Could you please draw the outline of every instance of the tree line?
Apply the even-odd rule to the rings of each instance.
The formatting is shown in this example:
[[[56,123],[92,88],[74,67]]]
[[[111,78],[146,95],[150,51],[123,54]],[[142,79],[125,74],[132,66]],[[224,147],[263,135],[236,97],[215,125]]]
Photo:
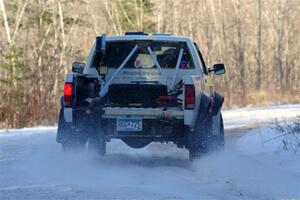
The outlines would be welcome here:
[[[227,73],[221,77],[215,77],[216,86],[226,97],[225,106],[230,107],[252,104],[261,105],[275,103],[295,103],[300,101],[300,0],[160,0],[4,0],[0,0],[0,127],[20,127],[44,124],[51,125],[56,123],[60,103],[59,99],[63,91],[64,75],[71,70],[72,61],[85,61],[87,54],[95,39],[95,35],[107,34],[120,35],[127,31],[143,31],[149,33],[168,33],[176,35],[182,35],[192,38],[200,47],[207,66],[221,62],[226,65]]]

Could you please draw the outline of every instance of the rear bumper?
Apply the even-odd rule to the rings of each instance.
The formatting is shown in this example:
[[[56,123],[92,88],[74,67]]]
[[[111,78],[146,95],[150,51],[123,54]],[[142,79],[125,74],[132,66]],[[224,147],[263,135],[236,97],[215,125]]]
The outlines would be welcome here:
[[[184,119],[184,111],[179,110],[179,108],[171,108],[173,107],[167,108],[129,108],[113,107],[109,107],[99,108],[95,107],[94,109],[93,107],[91,114],[87,114],[86,109],[87,108],[64,108],[64,117],[66,122],[72,122],[77,119],[90,118],[94,118],[102,119],[100,118],[111,119],[115,119],[121,117],[138,117],[144,119]]]
[[[181,138],[185,135],[183,121],[181,120],[174,119],[170,120],[148,119],[142,119],[142,131],[118,131],[117,128],[117,119],[104,119],[103,122],[103,129],[108,139],[114,138],[118,139],[133,138],[142,138],[146,139],[146,138],[152,141],[169,141],[174,139],[175,138]]]
[[[102,116],[103,118],[112,119],[120,117],[139,117],[145,119],[157,119],[164,118],[183,119],[184,117],[184,112],[180,110],[177,108],[171,108],[173,107],[167,108],[130,108],[110,107],[106,107],[102,109],[104,112]]]
[[[185,137],[183,118],[183,112],[178,110],[172,109],[174,110],[169,109],[165,110],[158,108],[106,108],[95,107],[90,113],[87,113],[86,108],[76,108],[72,109],[72,120],[71,126],[80,132],[84,132],[86,134],[94,132],[94,128],[101,128],[104,132],[108,140],[109,139],[116,138],[120,139],[133,138],[142,138],[146,139],[150,141],[176,141],[181,139]],[[123,117],[142,118],[142,131],[117,131],[117,119]]]
[[[106,132],[109,138],[120,138],[118,139],[127,138],[146,138],[150,139],[154,141],[168,140],[177,136],[182,137],[182,131],[179,132],[177,131],[182,130],[184,114],[184,112],[175,107],[163,108],[147,108],[109,107],[103,108],[103,113],[102,117],[106,123]],[[136,131],[138,132],[130,131],[117,131],[117,118],[129,118],[141,118],[143,126],[142,131]]]

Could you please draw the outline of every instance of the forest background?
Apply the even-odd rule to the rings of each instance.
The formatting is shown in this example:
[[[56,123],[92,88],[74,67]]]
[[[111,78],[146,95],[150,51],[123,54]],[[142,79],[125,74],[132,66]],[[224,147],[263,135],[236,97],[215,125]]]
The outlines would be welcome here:
[[[300,103],[300,0],[75,0],[0,0],[0,128],[22,127],[40,125],[52,125],[57,123],[60,100],[62,94],[65,74],[71,70],[72,62],[79,61],[84,62],[96,36],[105,33],[111,35],[120,35],[127,31],[143,31],[149,33],[168,33],[176,35],[182,35],[192,38],[199,45],[207,66],[211,66],[215,63],[224,63],[227,70],[226,75],[214,77],[218,90],[225,95],[225,107],[229,108],[238,106]]]

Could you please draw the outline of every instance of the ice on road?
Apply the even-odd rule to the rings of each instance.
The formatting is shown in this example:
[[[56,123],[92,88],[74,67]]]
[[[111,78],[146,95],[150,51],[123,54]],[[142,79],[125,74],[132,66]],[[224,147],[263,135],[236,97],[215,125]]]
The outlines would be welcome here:
[[[56,127],[44,127],[13,130],[0,130],[0,199],[105,199],[300,199],[300,155],[282,149],[281,139],[264,143],[277,134],[273,128],[266,127],[267,124],[273,123],[275,119],[284,120],[285,115],[289,121],[300,114],[300,105],[292,105],[253,109],[245,109],[229,110],[224,112],[226,135],[226,146],[225,151],[207,155],[192,163],[188,162],[188,154],[186,150],[176,148],[171,144],[163,144],[153,143],[142,149],[132,149],[117,139],[108,144],[108,154],[105,158],[101,159],[88,154],[62,154],[59,146],[55,141]],[[264,127],[247,130],[242,127],[253,127],[253,124]],[[237,126],[238,131],[233,130]]]

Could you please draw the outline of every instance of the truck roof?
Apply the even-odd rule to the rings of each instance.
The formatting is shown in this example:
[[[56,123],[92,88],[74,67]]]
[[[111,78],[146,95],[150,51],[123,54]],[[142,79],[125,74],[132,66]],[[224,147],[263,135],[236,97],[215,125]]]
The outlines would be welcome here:
[[[110,36],[106,36],[106,40],[109,41],[132,40],[154,40],[171,41],[185,42],[192,41],[188,38],[183,36],[176,36],[165,34],[159,34],[145,35],[139,34],[135,35],[133,34],[129,34],[131,35],[127,35],[113,36],[115,35]]]

